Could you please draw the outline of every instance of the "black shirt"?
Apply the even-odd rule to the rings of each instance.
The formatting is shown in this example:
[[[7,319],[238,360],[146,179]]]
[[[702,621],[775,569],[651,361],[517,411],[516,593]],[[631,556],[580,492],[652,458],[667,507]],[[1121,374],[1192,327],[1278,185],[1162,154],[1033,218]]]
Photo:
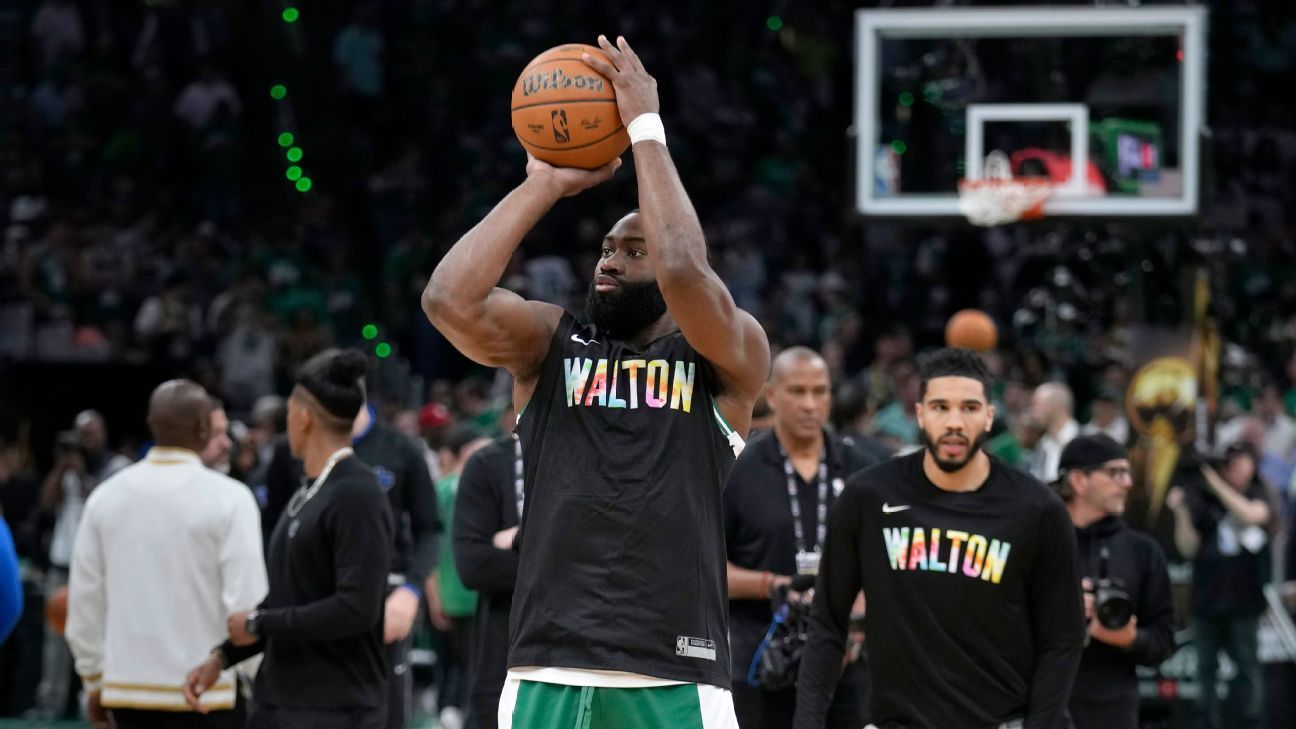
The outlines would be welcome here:
[[[526,505],[521,536],[521,559],[511,621],[510,665],[623,671],[657,678],[729,687],[726,574],[721,492],[741,441],[723,421],[713,403],[716,387],[709,364],[675,331],[638,350],[564,314],[555,332],[533,396],[521,414],[518,428],[525,456]]]
[[[1264,545],[1255,553],[1241,544],[1241,536],[1249,529],[1263,529],[1263,527],[1241,527],[1203,482],[1183,490],[1192,520],[1200,539],[1200,546],[1193,563],[1193,615],[1208,616],[1259,615],[1266,607],[1262,586],[1268,581],[1271,564],[1267,533],[1263,533]],[[1268,501],[1265,486],[1256,479],[1243,494],[1248,500]]]
[[[497,695],[501,693],[507,670],[509,616],[519,563],[518,553],[512,549],[499,549],[492,542],[497,532],[519,525],[515,483],[520,474],[516,472],[516,442],[511,436],[498,440],[474,453],[463,466],[456,497],[453,530],[453,554],[462,584],[478,593],[477,609],[473,620],[468,685],[469,695]]]
[[[271,705],[304,708],[353,708],[385,705],[388,669],[383,640],[383,611],[391,544],[392,523],[389,504],[369,467],[354,456],[340,460],[322,486],[294,517],[286,509],[271,537],[267,555],[269,592],[261,607],[260,631],[262,641],[250,647],[234,648],[227,642],[222,648],[233,663],[264,650],[265,657],[256,677],[255,689],[258,700]]]
[[[1119,517],[1110,516],[1087,527],[1076,530],[1080,575],[1091,579],[1097,588],[1102,573],[1101,554],[1104,546],[1108,553],[1106,575],[1113,587],[1125,593],[1133,603],[1137,621],[1135,641],[1127,650],[1093,639],[1085,646],[1071,697],[1071,714],[1076,729],[1137,729],[1139,704],[1137,665],[1157,666],[1174,652],[1174,615],[1165,555],[1159,545],[1147,535],[1129,529]]]
[[[728,560],[739,567],[782,575],[797,575],[796,548],[784,460],[773,431],[764,431],[752,436],[729,476],[723,498],[726,541]],[[744,681],[751,661],[774,616],[769,599],[731,599],[729,604],[731,648],[733,655],[733,677],[735,681]],[[868,464],[861,463],[860,453],[838,438],[825,434],[825,448],[827,452],[827,492],[830,509],[848,477]],[[818,475],[807,481],[794,471],[806,549],[817,548]]]
[[[924,450],[877,465],[850,478],[832,513],[828,544],[821,563],[812,612],[810,634],[798,680],[796,729],[822,728],[829,696],[841,670],[841,658],[851,605],[861,587],[867,599],[866,634],[873,688],[872,719],[877,726],[913,729],[988,729],[1025,716],[1025,729],[1053,729],[1063,712],[1082,649],[1084,628],[1080,581],[1076,568],[1074,529],[1061,499],[1037,481],[992,457],[989,477],[975,492],[951,493],[932,484],[923,471]]]
[[[353,439],[355,455],[371,466],[379,484],[388,496],[394,520],[395,536],[389,573],[404,576],[405,581],[422,590],[425,578],[436,567],[442,526],[438,512],[435,487],[419,444],[387,424],[378,421],[371,409],[370,428]],[[262,515],[263,527],[268,539],[288,501],[301,484],[302,472],[301,463],[292,456],[285,436],[276,444],[274,454],[266,473],[267,505]]]

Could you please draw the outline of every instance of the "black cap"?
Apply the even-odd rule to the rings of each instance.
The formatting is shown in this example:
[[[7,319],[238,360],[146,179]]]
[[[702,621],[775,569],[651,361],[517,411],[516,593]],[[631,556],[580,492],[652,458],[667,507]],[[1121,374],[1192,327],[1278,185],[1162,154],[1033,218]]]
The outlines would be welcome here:
[[[1107,435],[1095,434],[1076,437],[1065,446],[1060,456],[1059,471],[1063,473],[1070,470],[1089,470],[1097,468],[1110,461],[1128,458],[1127,450]]]

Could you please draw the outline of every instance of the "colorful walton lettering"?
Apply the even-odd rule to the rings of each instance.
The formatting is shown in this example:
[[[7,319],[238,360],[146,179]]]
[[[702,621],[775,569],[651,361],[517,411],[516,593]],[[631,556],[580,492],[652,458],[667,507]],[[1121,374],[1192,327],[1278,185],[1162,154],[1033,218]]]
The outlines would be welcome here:
[[[959,530],[946,530],[943,535],[941,528],[931,528],[929,541],[926,530],[920,527],[901,527],[882,529],[892,570],[941,572],[979,579],[996,584],[1001,583],[1012,545],[1007,542]],[[945,548],[942,552],[942,535],[945,539]],[[960,553],[962,549],[962,561],[960,569]]]
[[[644,359],[614,360],[577,357],[563,359],[568,407],[578,406],[637,409],[641,407],[678,410],[688,413],[692,411],[692,407],[696,370],[696,362],[670,361],[663,359]],[[639,387],[641,371],[643,386]]]

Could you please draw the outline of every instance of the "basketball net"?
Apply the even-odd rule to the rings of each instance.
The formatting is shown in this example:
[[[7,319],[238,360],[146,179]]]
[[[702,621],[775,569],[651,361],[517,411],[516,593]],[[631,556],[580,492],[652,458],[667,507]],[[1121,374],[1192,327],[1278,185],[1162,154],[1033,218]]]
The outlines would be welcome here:
[[[965,178],[959,181],[960,210],[972,224],[985,227],[990,227],[1021,220],[1028,220],[1043,217],[1043,204],[1053,192],[1054,184],[1046,178],[1013,178],[1010,160],[1003,151],[995,150],[987,155],[981,180]]]

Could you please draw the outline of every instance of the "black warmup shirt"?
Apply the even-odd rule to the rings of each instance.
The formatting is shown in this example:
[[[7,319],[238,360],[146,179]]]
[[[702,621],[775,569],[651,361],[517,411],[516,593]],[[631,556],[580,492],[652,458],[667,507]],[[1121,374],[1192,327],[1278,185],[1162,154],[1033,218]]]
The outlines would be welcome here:
[[[521,414],[518,428],[525,456],[526,505],[521,540],[521,556],[511,622],[509,667],[536,666],[619,671],[730,688],[725,553],[721,493],[739,442],[714,408],[715,385],[709,364],[675,331],[638,350],[564,314],[555,332],[534,395]]]
[[[851,605],[861,586],[867,598],[866,636],[873,688],[872,719],[881,729],[991,729],[1008,720],[1025,717],[1025,729],[1054,729],[1066,704],[1084,641],[1084,620],[1073,527],[1061,499],[1039,482],[993,458],[989,477],[976,492],[944,492],[929,481],[922,469],[924,450],[877,465],[850,478],[832,513],[828,542],[820,567],[808,641],[799,676],[796,729],[822,728],[831,691],[838,678]]]
[[[425,578],[436,567],[442,525],[438,512],[435,488],[421,449],[415,441],[387,424],[378,421],[371,409],[370,428],[353,439],[355,455],[371,467],[380,485],[388,496],[394,520],[395,539],[389,573],[404,575],[405,580],[422,590]],[[276,445],[272,461],[267,470],[267,505],[263,513],[263,528],[268,535],[273,531],[288,501],[301,484],[302,472],[301,463],[292,456],[285,436]]]
[[[725,529],[728,560],[739,567],[782,575],[797,575],[796,546],[784,461],[774,431],[764,431],[752,436],[730,474],[723,496]],[[771,603],[768,599],[730,599],[730,629],[734,681],[745,681],[751,661],[773,618]],[[862,462],[861,454],[841,439],[825,434],[829,509],[848,477],[871,463]],[[818,474],[807,481],[794,471],[806,549],[817,547]]]
[[[472,626],[472,638],[469,653],[470,668],[467,688],[470,695],[500,695],[506,675],[507,666],[509,619],[519,560],[516,550],[495,548],[493,540],[495,533],[518,525],[519,521],[516,499],[515,440],[509,437],[500,439],[474,453],[463,467],[456,496],[453,530],[453,553],[460,578],[466,587],[478,592],[477,608]]]
[[[1146,535],[1129,529],[1119,517],[1110,516],[1076,532],[1081,576],[1091,578],[1097,587],[1101,571],[1101,552],[1105,546],[1108,552],[1106,575],[1116,588],[1126,593],[1133,602],[1137,620],[1135,642],[1126,650],[1091,638],[1084,650],[1070,700],[1071,715],[1076,729],[1137,729],[1139,692],[1136,665],[1158,665],[1174,652],[1174,617],[1170,585],[1164,552],[1156,542]]]
[[[383,638],[384,597],[390,560],[392,524],[389,505],[370,468],[355,456],[340,460],[317,493],[292,517],[286,510],[270,539],[267,555],[269,589],[260,623],[261,643],[236,649],[227,642],[222,648],[233,664],[264,649],[265,656],[254,683],[257,700],[273,706],[340,709],[386,705],[388,669]]]

